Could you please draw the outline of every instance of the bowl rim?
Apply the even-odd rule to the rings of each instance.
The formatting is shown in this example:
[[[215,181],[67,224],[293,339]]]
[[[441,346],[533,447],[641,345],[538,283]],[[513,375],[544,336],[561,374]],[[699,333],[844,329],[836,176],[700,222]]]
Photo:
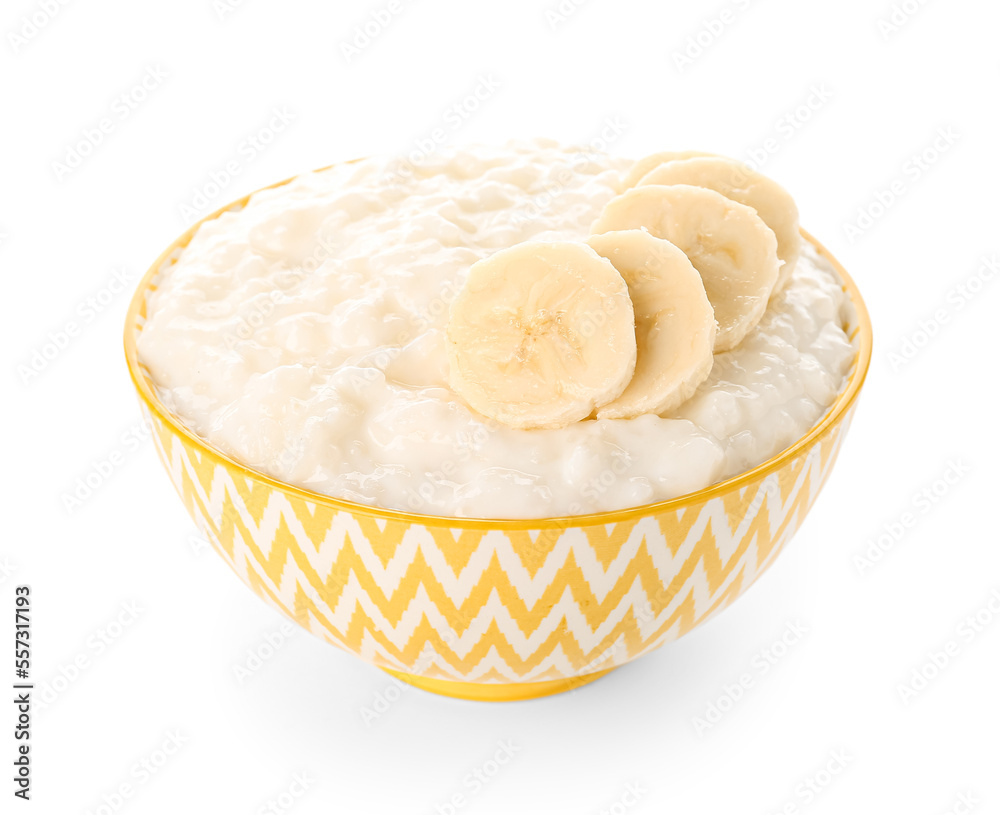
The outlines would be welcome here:
[[[741,488],[778,470],[820,441],[839,424],[855,403],[866,378],[871,361],[873,338],[869,313],[856,283],[829,250],[800,226],[800,233],[834,268],[855,309],[857,320],[858,350],[853,370],[845,387],[817,423],[794,443],[755,467],[699,490],[673,498],[621,509],[566,516],[491,519],[436,515],[389,509],[326,495],[276,479],[233,458],[197,435],[161,402],[139,361],[136,342],[139,317],[145,306],[146,293],[154,279],[174,253],[185,248],[202,225],[246,204],[254,194],[286,185],[300,176],[296,175],[253,191],[220,207],[192,224],[159,255],[136,286],[126,314],[124,333],[124,349],[129,374],[143,404],[161,422],[198,449],[199,453],[240,472],[243,476],[316,505],[376,519],[448,529],[544,530],[609,525],[687,508]],[[329,165],[311,172],[320,172],[337,165]]]

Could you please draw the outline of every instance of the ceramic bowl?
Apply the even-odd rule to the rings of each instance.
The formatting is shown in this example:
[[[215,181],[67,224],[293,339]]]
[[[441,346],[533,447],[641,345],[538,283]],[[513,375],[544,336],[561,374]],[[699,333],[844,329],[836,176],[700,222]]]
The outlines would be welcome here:
[[[471,520],[391,511],[328,497],[278,481],[225,455],[194,434],[162,404],[136,352],[136,340],[144,325],[147,297],[190,240],[200,221],[171,244],[145,275],[131,303],[124,331],[127,363],[163,465],[196,524],[239,577],[264,600],[314,634],[412,684],[437,693],[477,700],[512,700],[542,696],[579,686],[684,634],[731,604],[768,568],[799,527],[830,474],[847,431],[870,360],[872,336],[869,318],[857,287],[837,261],[808,234],[802,233],[835,268],[853,305],[845,327],[858,351],[844,390],[822,419],[794,444],[761,465],[718,484],[678,498],[628,509],[573,517],[524,520]],[[243,206],[249,196],[210,214],[205,221]]]

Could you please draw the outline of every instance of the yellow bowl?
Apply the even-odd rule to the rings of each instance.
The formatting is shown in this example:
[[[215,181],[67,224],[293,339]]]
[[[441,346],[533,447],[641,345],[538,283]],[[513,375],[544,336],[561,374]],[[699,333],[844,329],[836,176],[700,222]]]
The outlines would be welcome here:
[[[574,517],[525,520],[471,520],[392,511],[340,500],[283,483],[230,458],[194,434],[161,403],[135,348],[144,323],[147,297],[202,223],[245,205],[249,195],[204,218],[172,243],[144,276],[129,307],[124,335],[127,363],[159,455],[189,513],[225,561],[262,598],[313,633],[420,688],[456,697],[493,701],[533,698],[577,687],[683,634],[729,605],[771,564],[808,512],[830,472],[849,425],[870,360],[872,336],[869,318],[857,287],[837,261],[807,233],[802,233],[835,268],[854,307],[845,328],[859,348],[846,387],[820,421],[796,443],[751,471],[679,498],[623,510]]]

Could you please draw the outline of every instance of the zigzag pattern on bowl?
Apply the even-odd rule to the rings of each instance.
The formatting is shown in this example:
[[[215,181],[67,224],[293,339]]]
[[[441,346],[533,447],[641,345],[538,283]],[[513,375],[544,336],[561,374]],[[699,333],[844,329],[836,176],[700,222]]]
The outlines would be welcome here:
[[[249,477],[228,462],[202,451],[142,405],[153,425],[156,448],[189,512],[236,573],[258,594],[317,635],[381,667],[428,677],[478,683],[536,682],[584,675],[615,667],[681,635],[726,606],[768,567],[808,512],[831,469],[853,413],[853,407],[813,445],[779,469],[741,488],[677,509],[663,510],[607,525],[567,523],[554,529],[551,521],[490,529],[482,522],[430,518],[419,522],[318,504]]]

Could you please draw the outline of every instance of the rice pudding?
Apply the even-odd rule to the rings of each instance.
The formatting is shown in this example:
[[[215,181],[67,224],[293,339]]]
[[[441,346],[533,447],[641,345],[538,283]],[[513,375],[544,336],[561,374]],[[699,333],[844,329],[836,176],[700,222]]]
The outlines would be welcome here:
[[[834,270],[805,241],[794,268],[738,346],[715,353],[711,369],[689,398],[662,415],[647,413],[629,418],[587,418],[558,427],[519,429],[490,419],[470,406],[452,385],[447,336],[450,309],[474,264],[524,242],[586,242],[607,204],[623,192],[632,161],[545,141],[442,151],[414,167],[390,158],[371,158],[300,176],[287,184],[254,194],[245,207],[204,223],[150,295],[137,349],[165,406],[211,445],[250,467],[302,488],[383,508],[454,517],[535,518],[574,515],[636,506],[693,492],[758,465],[799,439],[819,420],[843,388],[857,350],[844,331],[851,305]]]

